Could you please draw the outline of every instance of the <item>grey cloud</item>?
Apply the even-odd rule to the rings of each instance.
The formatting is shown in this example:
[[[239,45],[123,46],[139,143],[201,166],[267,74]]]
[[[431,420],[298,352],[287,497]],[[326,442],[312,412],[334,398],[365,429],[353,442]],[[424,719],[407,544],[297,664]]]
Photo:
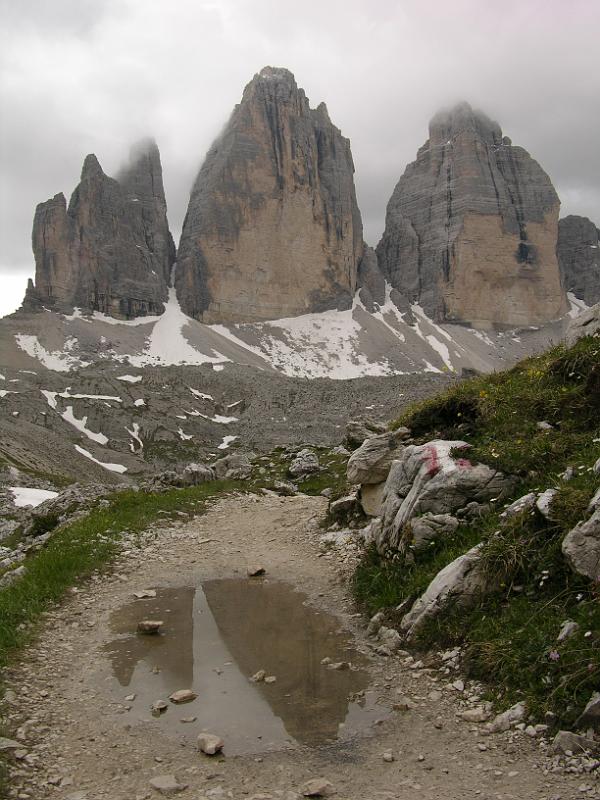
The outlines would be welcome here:
[[[333,120],[352,141],[358,197],[368,242],[375,245],[383,229],[386,203],[399,176],[427,138],[428,120],[439,107],[464,98],[499,121],[507,135],[528,149],[552,177],[563,201],[563,213],[582,213],[600,223],[600,175],[598,151],[600,72],[597,68],[597,35],[600,5],[581,0],[566,4],[557,0],[506,1],[497,5],[471,0],[389,3],[373,3],[366,0],[306,0],[301,4],[279,0],[179,0],[170,4],[155,0],[67,0],[16,2],[2,0],[0,46],[0,275],[33,273],[29,233],[35,205],[62,190],[68,196],[76,184],[85,153],[95,151],[106,172],[114,175],[135,139],[153,134],[161,149],[171,225],[176,235],[180,229],[192,181],[204,155],[254,73],[267,63],[290,68],[314,105],[325,100]]]

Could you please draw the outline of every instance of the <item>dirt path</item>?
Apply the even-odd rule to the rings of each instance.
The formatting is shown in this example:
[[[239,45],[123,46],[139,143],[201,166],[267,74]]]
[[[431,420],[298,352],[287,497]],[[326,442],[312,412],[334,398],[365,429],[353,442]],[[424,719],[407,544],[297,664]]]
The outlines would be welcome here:
[[[582,776],[543,775],[543,759],[538,743],[522,737],[512,744],[504,737],[482,737],[476,726],[457,719],[458,693],[437,670],[409,669],[398,659],[374,655],[344,588],[337,558],[322,556],[317,521],[325,509],[324,499],[301,496],[291,498],[236,496],[217,501],[205,516],[152,532],[157,536],[142,549],[124,554],[111,577],[102,577],[73,593],[60,609],[48,614],[44,635],[9,679],[12,718],[21,725],[19,735],[25,746],[11,785],[15,797],[39,800],[50,797],[77,800],[139,800],[161,796],[149,783],[154,776],[172,775],[188,787],[176,796],[192,800],[263,797],[290,800],[300,797],[300,788],[307,779],[322,777],[332,782],[340,800],[376,800],[386,798],[434,800],[559,798],[565,800],[594,795],[577,791]],[[142,587],[189,587],[210,579],[245,577],[248,564],[264,564],[270,581],[285,581],[306,592],[310,605],[336,614],[342,626],[353,633],[359,650],[366,654],[372,689],[389,707],[403,694],[413,699],[415,708],[382,714],[377,724],[343,742],[315,747],[295,743],[274,752],[210,758],[199,753],[193,743],[161,732],[161,719],[140,719],[126,703],[127,688],[116,702],[103,649],[115,636],[109,625],[111,612],[132,601],[132,592]],[[395,761],[385,762],[381,754],[392,749]]]

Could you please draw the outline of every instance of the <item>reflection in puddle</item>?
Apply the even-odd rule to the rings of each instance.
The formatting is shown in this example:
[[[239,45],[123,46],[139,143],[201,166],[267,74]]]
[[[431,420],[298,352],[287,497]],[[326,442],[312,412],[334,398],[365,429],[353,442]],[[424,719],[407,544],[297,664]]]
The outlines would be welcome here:
[[[130,714],[136,719],[150,720],[150,705],[179,689],[192,689],[199,695],[195,701],[179,706],[171,704],[166,712],[153,723],[169,733],[194,738],[203,728],[219,734],[226,740],[226,753],[259,752],[277,748],[294,741],[314,747],[368,726],[383,711],[374,706],[374,695],[367,690],[368,682],[364,656],[351,648],[350,634],[340,631],[338,618],[304,605],[306,597],[287,584],[260,580],[230,579],[208,581],[197,588],[158,589],[156,598],[133,601],[111,615],[111,628],[119,636],[104,648],[111,662],[116,697],[122,701],[125,695],[136,694]],[[165,621],[160,636],[145,636],[136,633],[137,622],[148,617]],[[278,679],[272,684],[250,682],[248,677],[263,669]],[[353,670],[330,670],[320,662],[327,657],[334,662],[351,661]],[[181,718],[197,717],[193,723],[183,724]],[[349,697],[364,692],[358,703]]]

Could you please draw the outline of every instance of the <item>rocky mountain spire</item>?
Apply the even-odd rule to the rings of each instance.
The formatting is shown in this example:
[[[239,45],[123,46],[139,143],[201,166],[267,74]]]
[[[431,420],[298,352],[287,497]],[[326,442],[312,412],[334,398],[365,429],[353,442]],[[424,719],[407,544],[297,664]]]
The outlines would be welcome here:
[[[592,306],[600,301],[600,231],[590,219],[580,216],[570,215],[559,220],[557,253],[565,288],[587,304]]]
[[[428,139],[397,184],[387,208],[385,233],[377,248],[379,267],[393,286],[413,301],[418,301],[435,319],[471,323],[476,326],[539,324],[560,317],[567,308],[555,252],[557,236],[559,200],[548,176],[523,148],[512,145],[510,138],[503,136],[499,125],[464,102],[449,110],[440,112],[431,120]]]
[[[131,160],[115,180],[106,175],[94,154],[85,157],[79,184],[73,192],[68,207],[64,195],[60,194],[37,206],[34,219],[32,241],[36,264],[35,287],[28,287],[24,307],[42,305],[64,310],[80,307],[126,318],[162,312],[167,295],[168,278],[175,254],[167,219],[160,158],[156,144],[150,140],[133,147]]]
[[[245,88],[241,103],[235,108],[225,130],[211,148],[193,186],[178,253],[176,284],[179,300],[185,312],[206,322],[261,320],[349,306],[356,288],[357,269],[362,253],[362,223],[355,196],[350,143],[331,122],[324,103],[313,111],[290,71],[266,66]]]

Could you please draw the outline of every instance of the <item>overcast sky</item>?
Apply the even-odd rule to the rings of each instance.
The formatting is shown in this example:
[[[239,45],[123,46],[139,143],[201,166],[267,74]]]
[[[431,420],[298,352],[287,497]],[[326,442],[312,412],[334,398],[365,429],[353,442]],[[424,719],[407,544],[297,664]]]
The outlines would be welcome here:
[[[27,278],[35,272],[29,237],[35,205],[61,191],[69,197],[77,182],[85,153],[95,152],[107,174],[113,174],[125,158],[132,140],[153,134],[161,151],[171,227],[177,240],[191,185],[206,151],[241,96],[244,85],[265,65],[289,67],[315,107],[324,99],[334,123],[351,139],[358,196],[368,243],[375,245],[383,229],[386,203],[399,176],[427,137],[427,122],[438,108],[465,99],[497,119],[514,143],[526,147],[550,175],[562,200],[562,213],[580,213],[600,222],[600,3],[596,0],[428,0],[155,0],[0,0],[0,316],[19,306]]]

